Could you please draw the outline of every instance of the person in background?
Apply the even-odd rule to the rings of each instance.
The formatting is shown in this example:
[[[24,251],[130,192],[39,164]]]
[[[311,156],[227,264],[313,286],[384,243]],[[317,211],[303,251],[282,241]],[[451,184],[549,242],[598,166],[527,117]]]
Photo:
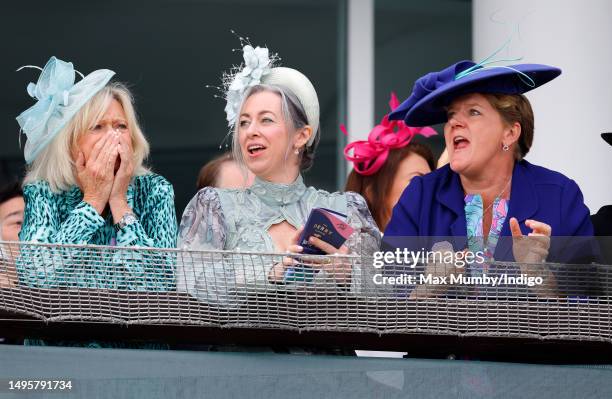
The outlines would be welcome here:
[[[606,205],[601,207],[597,213],[590,216],[594,227],[594,234],[599,237],[600,246],[603,260],[607,264],[612,264],[612,205]],[[612,133],[602,133],[601,136],[606,142],[612,146]]]
[[[131,93],[123,84],[110,81],[115,72],[106,69],[96,70],[75,83],[75,71],[72,64],[52,57],[44,67],[37,83],[28,85],[28,93],[39,101],[16,118],[27,138],[24,155],[28,167],[24,182],[25,214],[20,236],[21,254],[16,264],[20,284],[37,288],[57,288],[74,287],[99,289],[168,291],[175,289],[174,271],[176,262],[166,251],[145,256],[143,252],[106,250],[93,261],[87,257],[90,252],[81,248],[69,247],[61,244],[90,244],[119,247],[145,247],[176,248],[177,228],[172,185],[164,178],[151,172],[143,164],[149,153],[149,145],[137,121]],[[59,345],[131,347],[128,343],[55,343]],[[55,246],[36,246],[29,243],[59,244]]]
[[[25,206],[23,197],[23,193],[19,182],[12,182],[0,188],[0,241],[6,241],[15,242],[20,240],[18,236],[22,226],[24,210]],[[0,247],[0,288],[7,288],[15,286],[17,281],[17,276],[15,268],[15,259],[18,255],[18,247],[14,244],[6,244],[2,243]]]
[[[0,190],[0,289],[5,288],[14,288],[17,284],[17,276],[15,268],[15,259],[19,253],[18,247],[14,244],[3,243],[6,242],[15,242],[19,240],[18,235],[22,225],[24,208],[25,207],[20,183],[16,181],[4,185]],[[0,344],[22,344],[24,340],[20,339],[4,338],[0,337]]]
[[[439,169],[449,163],[448,150],[447,151],[446,147],[438,159],[437,163],[437,167],[435,167]]]
[[[358,193],[365,198],[371,213],[380,230],[384,230],[390,219],[392,210],[406,187],[415,176],[423,176],[435,169],[434,157],[430,149],[426,145],[412,142],[413,137],[418,134],[427,137],[438,134],[430,127],[418,128],[409,127],[401,121],[390,121],[387,114],[379,124],[369,134],[368,140],[356,141],[348,144],[345,148],[344,153],[347,160],[353,162],[354,166],[348,177],[345,190]],[[399,105],[396,95],[392,92],[390,102],[391,111]],[[340,126],[342,130],[346,133],[344,126]]]
[[[235,160],[231,152],[227,152],[218,156],[204,165],[200,170],[196,185],[198,191],[205,187],[213,187],[225,189],[243,189],[252,185],[254,178],[253,172],[247,170],[245,174]]]

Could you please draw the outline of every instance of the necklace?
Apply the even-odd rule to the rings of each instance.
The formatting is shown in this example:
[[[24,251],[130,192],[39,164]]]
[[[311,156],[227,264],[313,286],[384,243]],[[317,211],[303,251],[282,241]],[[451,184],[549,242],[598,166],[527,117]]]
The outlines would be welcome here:
[[[510,178],[507,182],[502,190],[493,200],[486,209],[484,209],[482,213],[484,219],[484,217],[487,211],[492,207],[496,200],[500,198],[506,190],[508,187],[511,181],[511,176]],[[484,206],[484,202],[483,200],[483,204]]]

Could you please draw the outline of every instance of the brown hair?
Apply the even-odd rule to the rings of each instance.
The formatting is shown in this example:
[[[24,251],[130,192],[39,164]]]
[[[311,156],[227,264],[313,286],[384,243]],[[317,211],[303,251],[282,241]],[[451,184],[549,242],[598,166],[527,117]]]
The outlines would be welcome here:
[[[23,197],[23,192],[21,187],[21,183],[18,181],[12,181],[0,187],[0,205],[7,201],[17,197]]]
[[[517,143],[517,147],[515,153],[515,158],[521,160],[529,151],[532,145],[534,136],[534,114],[529,100],[522,94],[513,95],[503,94],[483,94],[489,102],[500,114],[502,118],[507,124],[511,125],[518,121],[521,127],[521,133]]]
[[[199,190],[205,187],[216,187],[218,182],[217,181],[220,171],[222,164],[229,161],[234,161],[233,155],[229,152],[225,152],[211,160],[202,167],[199,172],[196,185],[198,190]]]
[[[384,230],[391,216],[391,209],[387,209],[385,198],[392,185],[400,163],[409,155],[413,153],[423,157],[432,171],[435,170],[435,161],[432,153],[428,146],[418,143],[412,143],[407,146],[398,149],[394,149],[390,151],[387,159],[383,165],[375,174],[368,176],[361,175],[352,170],[348,177],[347,182],[345,187],[345,191],[353,191],[359,193],[364,197],[374,219],[380,230]]]

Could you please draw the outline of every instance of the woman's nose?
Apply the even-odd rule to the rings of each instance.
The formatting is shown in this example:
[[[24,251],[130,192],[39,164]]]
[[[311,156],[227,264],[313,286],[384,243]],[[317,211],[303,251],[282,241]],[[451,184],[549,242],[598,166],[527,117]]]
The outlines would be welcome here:
[[[463,118],[459,115],[457,114],[453,114],[450,118],[449,116],[447,123],[451,128],[460,127],[464,126],[464,122]]]
[[[247,136],[252,137],[250,136],[255,136],[259,134],[257,124],[254,122],[250,122],[252,123],[249,123],[247,128],[246,130]]]

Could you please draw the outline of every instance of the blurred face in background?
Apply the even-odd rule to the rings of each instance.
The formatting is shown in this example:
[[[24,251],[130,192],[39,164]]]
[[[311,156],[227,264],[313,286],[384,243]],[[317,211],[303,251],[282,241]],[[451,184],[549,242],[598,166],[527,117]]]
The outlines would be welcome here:
[[[385,161],[378,171],[370,175],[361,175],[354,170],[349,174],[344,191],[352,191],[360,194],[365,198],[373,218],[381,231],[385,229],[391,217],[393,208],[399,200],[402,194],[415,177],[430,173],[435,166],[434,156],[428,146],[420,143],[410,143],[409,145],[399,148],[391,149]]]
[[[19,196],[10,199],[0,204],[0,239],[4,241],[20,241],[18,236],[22,225],[25,205],[23,197]]]
[[[397,169],[387,197],[387,207],[391,213],[392,208],[396,205],[405,189],[410,183],[411,180],[416,176],[422,176],[432,171],[425,158],[411,151],[399,164]]]
[[[19,233],[22,227],[25,205],[23,197],[17,196],[5,201],[0,204],[0,241],[19,241]],[[0,287],[5,288],[15,286],[17,279],[17,275],[15,270],[14,261],[19,256],[19,247],[16,245],[2,244],[0,247],[0,260],[4,265],[0,270]],[[5,268],[5,272],[1,272]]]
[[[245,176],[236,162],[232,160],[228,160],[221,164],[218,175],[216,179],[216,187],[226,189],[242,189],[252,186],[255,175],[249,170],[245,180]]]

